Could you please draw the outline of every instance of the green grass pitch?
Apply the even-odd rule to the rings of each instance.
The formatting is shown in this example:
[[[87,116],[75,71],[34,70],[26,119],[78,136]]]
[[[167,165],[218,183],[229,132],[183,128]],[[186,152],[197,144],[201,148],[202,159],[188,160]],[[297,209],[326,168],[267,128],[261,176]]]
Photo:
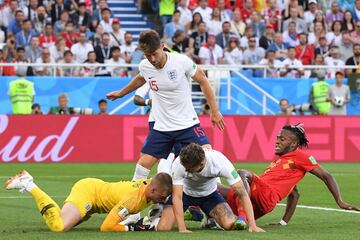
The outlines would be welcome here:
[[[137,239],[141,240],[160,239],[197,239],[201,240],[220,239],[263,239],[269,240],[302,239],[306,240],[317,239],[360,239],[360,214],[298,208],[290,224],[285,227],[277,227],[267,226],[269,222],[279,221],[285,209],[283,206],[279,206],[271,213],[257,221],[258,225],[265,229],[267,233],[249,233],[245,231],[233,231],[227,232],[216,230],[201,230],[198,223],[192,222],[187,222],[187,226],[195,232],[188,234],[180,234],[175,231],[167,233],[145,232],[109,233],[99,233],[99,227],[106,215],[95,215],[88,221],[78,226],[70,232],[64,233],[53,233],[48,230],[33,201],[29,195],[19,193],[15,191],[8,191],[1,189],[0,194],[0,239],[68,239]],[[26,168],[34,177],[37,184],[61,205],[64,198],[68,195],[72,185],[78,180],[85,177],[96,177],[108,181],[126,180],[131,179],[135,164],[90,164],[86,163],[80,164],[0,164],[0,179],[3,183],[7,178]],[[360,164],[343,164],[326,163],[321,164],[334,175],[340,186],[343,199],[356,205],[360,205]],[[301,195],[299,204],[309,206],[338,208],[324,184],[318,179],[308,173],[298,186]],[[259,173],[268,165],[265,163],[243,163],[235,165]]]

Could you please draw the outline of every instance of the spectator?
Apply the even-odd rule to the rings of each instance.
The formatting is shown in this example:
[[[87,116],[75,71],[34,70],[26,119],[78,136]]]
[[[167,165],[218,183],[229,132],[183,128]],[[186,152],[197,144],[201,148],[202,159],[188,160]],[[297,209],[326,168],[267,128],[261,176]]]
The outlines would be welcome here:
[[[63,60],[64,56],[64,52],[70,49],[67,47],[64,39],[60,37],[57,37],[55,41],[55,45],[53,45],[49,47],[50,55],[55,61],[56,62],[60,62],[58,61]]]
[[[40,115],[44,114],[43,113],[41,109],[41,108],[40,104],[36,103],[34,103],[31,107],[31,114]]]
[[[37,13],[35,18],[36,19],[32,20],[35,32],[38,37],[41,33],[43,33],[47,22],[46,21],[47,16],[45,7],[43,6],[39,6],[37,9]]]
[[[342,41],[339,46],[339,50],[341,55],[340,57],[345,63],[348,58],[349,55],[350,57],[353,53],[353,45],[350,40],[350,34],[347,32],[343,32],[342,35]]]
[[[295,47],[299,43],[298,39],[298,35],[296,31],[296,22],[290,22],[288,26],[288,30],[283,32],[283,42],[287,44],[292,47]]]
[[[31,39],[36,35],[34,30],[32,29],[31,22],[30,20],[24,20],[22,26],[22,31],[18,32],[16,35],[16,46],[19,47],[25,47],[30,45],[31,43]]]
[[[200,48],[199,53],[200,63],[202,64],[213,65],[222,64],[223,60],[223,50],[220,46],[216,44],[216,36],[212,34],[208,34],[207,44],[206,44]]]
[[[294,115],[292,111],[290,110],[292,110],[289,105],[289,103],[287,99],[284,98],[280,100],[279,105],[280,107],[280,111],[276,114],[279,115],[286,115],[291,116],[289,115]]]
[[[132,33],[130,32],[126,32],[125,35],[125,42],[124,44],[120,46],[121,54],[122,52],[122,57],[125,59],[126,63],[131,63],[132,61],[132,56],[135,51],[137,47],[137,46],[132,40]]]
[[[9,62],[13,61],[16,57],[16,40],[15,35],[9,35],[7,39],[6,44],[3,48],[4,58],[8,62]]]
[[[48,48],[42,48],[42,52],[41,57],[36,60],[36,63],[43,64],[53,64],[55,63],[54,59],[50,56],[50,52]],[[50,66],[43,66],[39,67],[36,67],[36,75],[43,76],[53,76],[54,72],[54,67]]]
[[[343,83],[344,73],[341,71],[337,71],[335,75],[336,80],[336,84],[330,86],[329,95],[328,97],[331,105],[330,106],[329,115],[346,115],[346,106],[350,101],[350,90],[348,85],[344,85]]]
[[[99,46],[97,45],[101,44],[101,37],[104,32],[103,29],[102,25],[98,24],[96,28],[95,34],[93,35],[92,39],[92,43],[94,47]]]
[[[75,15],[73,16],[73,20],[76,26],[83,26],[90,27],[91,16],[90,15],[87,11],[85,2],[80,2],[78,6],[79,8]]]
[[[53,33],[53,28],[51,23],[47,23],[45,27],[45,29],[44,34],[41,34],[39,39],[40,43],[40,46],[42,47],[51,48],[49,47],[54,46],[56,40],[56,36]]]
[[[58,97],[58,106],[55,106],[51,107],[48,114],[55,115],[61,115],[74,114],[73,108],[69,107],[68,106],[69,99],[67,94],[65,93],[61,93]]]
[[[352,13],[354,20],[354,22],[359,22],[360,20],[360,0],[355,0],[355,4],[352,9]]]
[[[101,44],[97,45],[94,50],[96,55],[96,61],[100,63],[104,63],[108,60],[109,60],[111,56],[111,52],[110,48],[111,48],[109,43],[110,41],[110,37],[109,33],[105,32],[102,35],[102,39]]]
[[[17,0],[11,0],[10,3],[10,5],[8,7],[4,2],[4,6],[1,7],[0,12],[0,26],[3,26],[5,29],[8,28],[9,23],[15,19],[15,17],[16,11],[18,7],[18,3]]]
[[[180,21],[179,21],[182,26],[186,26],[192,21],[192,17],[193,17],[192,13],[188,7],[187,6],[187,0],[180,0],[179,5],[177,9],[180,13]]]
[[[353,18],[353,16],[352,12],[348,11],[346,12],[345,12],[344,16],[343,27],[343,31],[353,32],[355,30],[355,26]]]
[[[127,63],[124,61],[126,60],[121,57],[121,51],[119,47],[115,46],[116,47],[112,47],[111,51],[112,53],[112,57],[107,63],[110,65],[114,65],[123,64]],[[107,72],[111,74],[112,77],[125,77],[127,76],[127,72],[125,67],[119,66],[108,66],[107,68]]]
[[[266,50],[268,49],[270,45],[274,42],[275,33],[273,25],[269,24],[266,26],[265,33],[259,40],[259,46]]]
[[[29,62],[34,63],[35,63],[37,59],[41,57],[42,49],[40,46],[39,39],[38,37],[33,37],[31,41],[31,45],[25,47],[25,57]]]
[[[8,25],[7,33],[10,34],[16,35],[18,32],[22,31],[22,24],[24,20],[24,14],[22,10],[16,10],[15,15],[15,19],[9,22],[9,27]]]
[[[263,14],[264,16],[265,24],[268,25],[272,25],[274,30],[278,32],[281,28],[281,18],[282,20],[281,12],[280,8],[277,5],[277,4],[276,0],[269,0],[268,3],[268,8],[265,9]]]
[[[308,36],[306,33],[303,33],[299,34],[299,45],[298,45],[295,47],[296,51],[296,58],[300,60],[301,60],[302,64],[305,65],[311,65],[312,62],[315,56],[314,55],[314,47],[310,44],[308,44]]]
[[[326,20],[327,24],[329,27],[332,26],[334,21],[340,21],[342,23],[344,19],[344,15],[341,11],[339,7],[339,3],[337,1],[333,1],[331,4],[331,10],[326,16]]]
[[[328,83],[325,80],[325,75],[326,75],[324,70],[321,70],[317,71],[317,77],[318,81],[312,84],[312,87],[309,94],[309,103],[314,106],[317,110],[318,114],[323,115],[327,115],[329,112],[330,108],[330,104],[328,100],[329,92],[330,88]]]
[[[330,46],[340,46],[340,45],[342,41],[342,25],[341,21],[335,20],[337,21],[334,21],[331,27],[331,29],[332,31],[327,33],[326,36],[327,42],[328,42]]]
[[[309,0],[308,2],[308,6],[309,10],[304,13],[304,19],[308,30],[310,26],[311,25],[315,18],[315,14],[317,13],[318,9],[317,0]]]
[[[173,14],[172,21],[166,24],[164,28],[163,41],[166,44],[170,46],[174,45],[173,44],[172,39],[176,30],[183,30],[184,32],[184,25],[183,27],[180,23],[180,13],[177,9]]]
[[[109,114],[107,112],[108,104],[106,100],[104,99],[100,99],[98,103],[99,111],[98,115],[105,115]]]
[[[99,0],[98,3],[98,8],[95,9],[92,16],[92,19],[94,22],[95,20],[98,25],[102,19],[102,10],[108,8],[107,1],[105,0]]]
[[[240,48],[239,50],[239,41],[237,37],[230,37],[228,46],[224,49],[224,59],[226,64],[235,65],[241,65],[243,61],[243,54],[241,50]]]
[[[206,0],[201,0],[199,1],[199,5],[198,7],[194,9],[193,13],[200,13],[201,16],[203,21],[206,22],[210,21],[212,13],[212,9],[209,7],[208,6],[208,1]]]
[[[79,68],[71,65],[75,63],[75,62],[73,59],[73,55],[71,51],[70,50],[66,50],[64,53],[64,58],[58,62],[64,64],[69,64],[69,66],[62,66],[57,69],[57,75],[62,77],[79,76]]]
[[[275,51],[271,50],[270,50],[266,52],[266,56],[259,62],[259,65],[264,65],[268,66],[267,70],[266,71],[266,77],[270,77],[272,78],[279,77],[279,68],[282,64],[281,61],[277,60]]]
[[[56,21],[60,20],[61,14],[64,10],[70,10],[66,8],[65,9],[64,1],[62,0],[56,0],[54,4],[52,4],[50,13],[51,17],[51,21],[53,25]]]
[[[284,10],[283,13],[283,19],[285,19],[285,20],[291,17],[291,9],[295,9],[297,13],[297,17],[302,18],[303,20],[304,16],[304,9],[302,5],[300,5],[298,0],[289,0],[288,2],[287,0],[287,5]]]
[[[326,37],[322,36],[319,39],[318,45],[315,49],[315,55],[318,54],[319,54],[325,57],[328,55],[329,45],[328,46]]]
[[[350,34],[352,43],[355,43],[360,44],[360,21],[357,21],[355,25],[355,31],[351,32]]]
[[[220,15],[220,11],[219,8],[214,8],[211,16],[211,20],[210,20],[206,22],[207,26],[208,32],[210,32],[216,35],[220,33],[222,29],[222,20]]]
[[[111,18],[112,13],[110,9],[109,8],[105,8],[101,11],[102,19],[100,22],[100,25],[102,25],[104,32],[112,32],[112,24],[113,18]]]
[[[200,63],[199,52],[201,47],[205,44],[206,44],[208,37],[208,33],[206,30],[206,23],[203,22],[199,24],[198,30],[192,33],[189,40],[189,50],[192,54],[192,56],[193,60],[197,63]]]
[[[191,22],[185,26],[185,33],[186,31],[188,35],[190,35],[198,30],[199,25],[203,22],[203,20],[201,14],[198,12],[197,12],[193,14],[193,18]]]
[[[55,22],[54,27],[54,34],[57,35],[58,35],[64,32],[66,28],[66,25],[69,20],[69,15],[68,11],[65,10],[61,12],[60,19]]]
[[[325,64],[324,56],[320,54],[316,54],[315,56],[314,65],[323,67]],[[317,73],[319,70],[323,70],[323,68],[318,68],[320,69],[312,69],[310,76],[310,78],[315,78],[317,77]]]
[[[283,31],[285,32],[289,29],[289,25],[291,22],[295,22],[296,24],[296,33],[306,32],[304,33],[306,33],[308,29],[305,21],[302,19],[298,17],[298,10],[295,8],[291,8],[290,11],[290,18],[284,21],[283,24]]]
[[[119,19],[115,18],[114,18],[112,22],[112,30],[110,33],[110,46],[119,46],[119,47],[124,44],[125,31],[120,28],[120,23]]]
[[[322,36],[326,36],[326,32],[323,24],[319,22],[315,22],[314,27],[314,32],[310,32],[308,35],[308,43],[313,45],[316,46],[318,45],[319,39]]]
[[[260,14],[256,12],[253,12],[251,18],[251,25],[253,29],[254,33],[255,34],[257,38],[259,38],[264,34],[265,28],[265,24],[263,20],[261,18]]]
[[[29,0],[29,5],[23,8],[22,10],[24,14],[24,18],[29,20],[33,22],[36,18],[37,14],[37,9],[39,5],[39,4],[38,0]]]
[[[85,66],[80,67],[80,76],[85,77],[93,77],[100,74],[101,70],[101,67],[99,66],[92,66],[98,64],[99,64],[96,60],[96,55],[94,51],[90,51],[89,53],[88,51],[87,60],[83,63],[87,63],[87,65]]]
[[[240,40],[240,45],[243,50],[247,49],[249,45],[249,43],[248,43],[250,38],[254,36],[253,30],[251,26],[247,25],[245,29],[245,34]],[[259,46],[259,40],[256,36],[256,46]]]
[[[274,36],[274,41],[268,48],[268,50],[271,50],[275,52],[276,59],[282,61],[286,58],[288,54],[288,50],[287,50],[289,46],[288,44],[283,42],[283,37],[281,33],[280,32],[276,32]]]
[[[75,61],[79,63],[83,63],[88,57],[88,53],[94,51],[94,50],[93,46],[89,43],[86,42],[86,33],[83,33],[83,32],[79,34],[79,41],[71,47],[71,52],[73,53]],[[96,59],[96,54],[95,57]]]
[[[216,44],[218,44],[223,49],[228,46],[229,42],[229,40],[232,36],[232,38],[237,38],[237,35],[234,33],[229,31],[231,27],[230,22],[226,21],[222,23],[222,32],[218,34],[217,33],[216,40]]]
[[[255,11],[253,7],[253,0],[245,0],[245,2],[244,7],[240,7],[241,17],[243,21],[247,24],[250,24],[251,22],[250,18],[251,18],[253,12]],[[235,7],[237,7],[236,4]]]
[[[172,48],[170,49],[172,50],[179,53],[184,54],[190,57],[191,55],[189,51],[189,41],[187,37],[186,36],[185,32],[181,30],[177,30],[174,35],[172,40],[173,44]]]
[[[19,78],[17,80],[11,81],[9,85],[9,89],[8,93],[11,101],[12,109],[13,114],[29,114],[32,112],[31,109],[32,103],[34,99],[35,94],[34,85],[32,82],[25,79],[26,73],[26,67],[19,67],[17,70],[16,74]]]
[[[333,46],[330,48],[329,55],[329,56],[325,58],[325,64],[328,66],[336,66],[340,67],[336,69],[332,68],[328,70],[328,78],[334,78],[337,71],[341,71],[342,67],[345,66],[344,60],[343,62],[340,58],[339,46]]]
[[[265,51],[263,48],[259,47],[256,46],[256,37],[254,34],[253,36],[249,38],[249,46],[244,52],[244,58],[243,63],[247,65],[252,64],[258,64],[260,61],[265,55]]]
[[[360,44],[357,44],[357,43],[353,45],[353,56],[349,57],[346,61],[346,65],[349,66],[359,66],[360,64]],[[357,72],[357,69],[346,69],[346,74],[349,74],[353,72]]]
[[[65,32],[64,32],[61,34],[66,43],[66,46],[69,48],[73,48],[71,47],[75,44],[77,37],[78,39],[78,35],[75,31],[74,26],[72,22],[67,22],[65,26]]]
[[[175,0],[159,0],[159,13],[160,19],[162,23],[163,29],[167,23],[169,23],[172,19],[173,14],[175,10]]]
[[[4,48],[3,47],[5,44],[6,36],[5,38],[5,33],[0,27],[0,48]]]
[[[296,59],[296,49],[293,47],[289,47],[288,50],[288,56],[282,63],[280,71],[280,76],[282,77],[295,78],[299,78],[304,74],[303,65],[300,60]]]
[[[242,21],[241,17],[240,10],[238,7],[236,10],[235,8],[233,15],[233,19],[230,21],[231,27],[230,31],[235,33],[237,34],[239,38],[243,36],[245,31],[246,24]]]
[[[308,32],[313,32],[315,31],[314,27],[315,29],[315,24],[317,23],[321,23],[322,26],[325,32],[326,32],[328,28],[329,29],[331,29],[331,27],[329,28],[328,27],[326,23],[326,19],[324,14],[322,13],[324,12],[318,11],[315,13],[315,17],[313,21],[313,23],[312,21],[308,27]]]
[[[226,3],[225,0],[217,0],[218,2],[218,7],[220,11],[220,14],[222,21],[226,21],[230,22],[232,18],[233,14],[233,13],[230,9],[230,0],[226,0]]]

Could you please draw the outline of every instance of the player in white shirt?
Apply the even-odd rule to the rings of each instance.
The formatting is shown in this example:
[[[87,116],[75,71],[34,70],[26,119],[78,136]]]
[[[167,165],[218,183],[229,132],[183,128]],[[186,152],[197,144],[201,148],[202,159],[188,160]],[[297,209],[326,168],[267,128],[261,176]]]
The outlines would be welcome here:
[[[112,92],[107,94],[107,98],[113,100],[120,98],[139,88],[146,83],[149,85],[153,92],[152,105],[152,110],[155,121],[154,127],[150,132],[147,139],[142,148],[140,158],[136,167],[133,179],[138,179],[147,178],[151,168],[159,159],[168,157],[174,144],[179,143],[183,146],[193,142],[209,147],[211,147],[204,131],[200,126],[198,117],[192,104],[191,91],[191,78],[199,84],[211,109],[211,120],[220,130],[224,130],[224,122],[223,117],[219,112],[215,97],[208,80],[202,69],[198,68],[196,64],[187,56],[176,53],[169,53],[164,51],[164,46],[160,41],[158,33],[152,30],[148,30],[140,33],[139,44],[140,49],[143,50],[146,59],[142,60],[139,66],[140,73],[126,86],[121,90]]]
[[[157,231],[170,231],[177,221],[179,232],[189,232],[185,225],[183,211],[187,209],[190,205],[199,206],[207,216],[214,218],[221,227],[226,230],[239,230],[246,229],[247,225],[243,218],[235,216],[223,197],[217,190],[217,177],[225,177],[228,183],[235,191],[244,208],[248,222],[248,228],[249,232],[263,232],[264,230],[256,226],[252,205],[249,197],[241,179],[236,170],[229,160],[221,153],[215,150],[208,149],[204,149],[198,144],[192,143],[182,149],[180,155],[174,162],[172,166],[173,188],[173,194],[165,204],[160,221],[157,226]]]

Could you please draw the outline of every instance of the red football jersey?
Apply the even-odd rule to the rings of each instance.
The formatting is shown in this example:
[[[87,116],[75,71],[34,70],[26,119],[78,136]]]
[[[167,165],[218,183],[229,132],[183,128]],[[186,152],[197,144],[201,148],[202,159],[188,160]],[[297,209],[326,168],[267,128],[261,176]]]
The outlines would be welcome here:
[[[276,192],[281,199],[285,198],[291,192],[294,187],[304,176],[308,172],[320,166],[319,165],[313,156],[300,150],[296,150],[296,151],[282,155],[278,160],[273,161],[260,177],[261,181],[268,184],[272,190]]]

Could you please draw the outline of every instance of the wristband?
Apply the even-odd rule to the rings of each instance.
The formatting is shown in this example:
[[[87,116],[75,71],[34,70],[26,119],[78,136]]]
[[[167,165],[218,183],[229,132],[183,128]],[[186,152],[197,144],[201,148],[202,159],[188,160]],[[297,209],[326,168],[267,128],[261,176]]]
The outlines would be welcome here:
[[[145,105],[149,106],[147,105],[149,105],[149,101],[151,100],[147,99],[145,101]]]
[[[287,225],[287,221],[286,223],[282,218],[281,221],[279,223],[280,225],[285,226]]]

